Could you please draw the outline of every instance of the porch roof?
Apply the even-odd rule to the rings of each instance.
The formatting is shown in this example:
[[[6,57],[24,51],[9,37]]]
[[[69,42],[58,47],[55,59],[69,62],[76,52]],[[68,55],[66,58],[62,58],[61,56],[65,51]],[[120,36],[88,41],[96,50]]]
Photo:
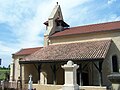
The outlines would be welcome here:
[[[106,56],[110,46],[111,42],[110,38],[109,40],[99,40],[95,41],[79,42],[75,43],[63,44],[51,45],[44,47],[32,54],[21,60],[20,62],[37,62],[35,61],[42,62],[52,62],[61,61],[74,60],[72,61],[79,60],[101,60],[105,59]]]
[[[33,53],[42,48],[43,47],[37,47],[33,48],[26,48],[22,49],[12,55],[16,56],[29,55]]]

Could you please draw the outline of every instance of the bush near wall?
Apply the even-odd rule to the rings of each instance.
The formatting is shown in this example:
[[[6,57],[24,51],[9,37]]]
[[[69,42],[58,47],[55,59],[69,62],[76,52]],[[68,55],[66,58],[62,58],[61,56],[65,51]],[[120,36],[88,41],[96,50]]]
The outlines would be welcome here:
[[[0,81],[4,80],[8,80],[9,78],[10,70],[8,69],[0,69]]]

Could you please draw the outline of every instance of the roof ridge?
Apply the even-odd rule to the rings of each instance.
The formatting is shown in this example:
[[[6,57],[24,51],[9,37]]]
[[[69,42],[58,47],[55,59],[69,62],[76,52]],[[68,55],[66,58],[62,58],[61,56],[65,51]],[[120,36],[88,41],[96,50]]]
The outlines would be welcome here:
[[[120,22],[120,20],[118,21],[112,21],[108,22],[110,21],[106,22],[95,23],[83,25],[72,27],[68,28],[68,29],[80,27],[92,26],[97,25],[101,25],[105,24],[116,23]]]
[[[94,42],[107,41],[112,41],[112,39],[108,38],[106,39],[100,39],[92,40],[82,41],[74,42],[66,43],[56,44],[52,44],[48,46],[57,45],[65,45],[68,44],[66,45],[70,44],[83,43],[89,42],[87,43]]]
[[[44,47],[35,47],[33,48],[27,48],[21,49],[15,53],[11,54],[14,55],[22,55],[25,54],[23,55],[27,54],[31,54],[31,53],[36,51]]]
[[[25,49],[23,50],[28,49],[32,49],[41,48],[43,47],[32,47],[30,48],[22,48],[22,50]]]

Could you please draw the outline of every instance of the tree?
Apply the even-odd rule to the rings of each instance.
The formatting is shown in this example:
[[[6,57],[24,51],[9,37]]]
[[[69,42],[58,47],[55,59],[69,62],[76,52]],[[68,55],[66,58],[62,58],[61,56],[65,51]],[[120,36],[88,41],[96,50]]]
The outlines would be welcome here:
[[[10,65],[8,65],[8,69],[10,69]]]
[[[4,65],[2,69],[6,69],[6,67]]]

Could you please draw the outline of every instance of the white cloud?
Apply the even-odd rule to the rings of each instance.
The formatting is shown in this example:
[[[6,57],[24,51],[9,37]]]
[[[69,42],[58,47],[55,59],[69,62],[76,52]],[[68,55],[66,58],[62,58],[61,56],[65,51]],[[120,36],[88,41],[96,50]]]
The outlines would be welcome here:
[[[119,20],[120,22],[120,16],[119,16],[114,20],[118,21]]]
[[[6,45],[5,43],[1,42],[0,43],[0,47],[1,49],[0,54],[6,54],[6,52],[10,54],[10,52],[14,51],[14,50],[11,46],[11,48],[7,46]]]
[[[1,6],[3,10],[0,13],[1,13],[0,16],[1,14],[0,18],[0,22],[7,22],[7,24],[9,24],[13,29],[11,30],[13,34],[14,33],[17,37],[18,39],[20,44],[23,46],[22,44],[26,43],[28,41],[29,44],[32,40],[32,43],[35,39],[39,39],[37,40],[41,39],[37,36],[41,33],[43,33],[43,32],[40,27],[40,17],[42,16],[38,15],[36,15],[37,10],[38,6],[38,4],[33,2],[35,1],[33,0],[22,0],[14,1],[14,0],[9,3],[1,2],[7,6],[2,7],[1,5],[0,8]],[[39,16],[39,18],[37,17]],[[35,43],[34,44],[35,46]],[[37,44],[38,46],[38,43]]]
[[[106,22],[116,21],[120,20],[120,16],[117,16],[116,14],[112,14],[108,16],[103,18],[104,19],[99,19],[95,22],[97,23],[101,23]]]
[[[117,1],[115,0],[108,0],[108,4],[112,4],[113,3]]]
[[[6,45],[8,44],[0,41],[0,57],[2,60],[2,66],[5,65],[3,66],[8,66],[10,63],[12,59],[11,57],[13,56],[11,54],[16,51],[16,49],[12,47],[9,47],[9,45]]]
[[[45,28],[43,24],[44,21],[47,20],[48,17],[53,8],[56,3],[56,0],[48,1],[48,3],[51,3],[46,5],[46,1],[44,1],[36,5],[36,4],[33,0],[30,0],[32,1],[28,3],[27,4],[28,0],[22,0],[14,2],[16,5],[11,8],[13,9],[9,8],[11,9],[7,10],[11,13],[8,16],[13,18],[9,18],[8,22],[12,27],[13,25],[13,29],[12,31],[18,38],[19,43],[21,47],[24,47],[37,46],[41,44],[42,41],[43,43],[43,37],[40,37],[39,34],[43,34],[45,30]],[[72,0],[68,1],[64,1],[64,2],[63,4],[63,0],[59,0],[60,5],[65,9],[65,14],[67,11],[68,18],[71,14],[68,13],[68,11],[76,6],[87,2],[91,0],[75,0],[77,1]],[[33,14],[34,11],[34,15],[33,16],[29,18],[29,14]],[[28,15],[26,17],[21,15],[24,13],[24,15]],[[26,10],[30,10],[28,9],[33,9],[30,11],[24,11]],[[66,6],[68,5],[71,5],[71,7]],[[35,4],[36,6],[33,5],[33,3]],[[12,10],[14,11],[10,11],[8,10]],[[71,4],[72,3],[74,4]],[[26,19],[28,20],[25,20]]]

